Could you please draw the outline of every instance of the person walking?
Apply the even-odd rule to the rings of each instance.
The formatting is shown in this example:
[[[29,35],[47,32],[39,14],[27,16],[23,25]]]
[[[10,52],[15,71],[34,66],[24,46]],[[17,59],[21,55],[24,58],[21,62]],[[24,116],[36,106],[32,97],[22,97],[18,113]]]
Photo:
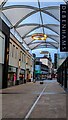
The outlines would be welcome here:
[[[14,86],[16,83],[16,74],[14,72]]]

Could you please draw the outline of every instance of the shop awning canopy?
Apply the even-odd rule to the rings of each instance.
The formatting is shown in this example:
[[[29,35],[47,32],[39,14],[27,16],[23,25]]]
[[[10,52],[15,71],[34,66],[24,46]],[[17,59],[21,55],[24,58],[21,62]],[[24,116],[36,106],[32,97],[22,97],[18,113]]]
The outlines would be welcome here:
[[[1,16],[3,20],[3,16],[5,16],[5,17],[8,21],[10,23],[9,26],[11,30],[15,29],[16,31],[22,39],[21,43],[23,46],[23,42],[32,50],[38,48],[43,48],[41,47],[49,48],[53,48],[58,49],[59,45],[60,37],[60,5],[55,5],[55,4],[50,6],[50,4],[48,5],[47,6],[46,2],[40,2],[40,0],[37,0],[34,2],[35,1],[31,2],[22,2],[21,0],[21,2],[17,0],[13,1],[14,0],[5,0],[3,3],[3,0],[1,0],[1,7],[0,7],[2,12],[2,16]],[[36,33],[40,33],[44,34],[43,33],[47,35],[47,39],[45,41],[43,40],[33,40],[32,37],[33,34],[38,34]]]

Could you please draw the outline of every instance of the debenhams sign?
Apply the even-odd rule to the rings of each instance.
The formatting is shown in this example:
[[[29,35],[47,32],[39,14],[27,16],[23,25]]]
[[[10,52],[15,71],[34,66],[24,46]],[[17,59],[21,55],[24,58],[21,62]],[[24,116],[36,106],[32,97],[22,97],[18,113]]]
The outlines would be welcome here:
[[[68,26],[67,28],[68,24],[68,17],[67,13],[68,15],[67,5],[60,5],[60,51],[63,52],[68,52]]]

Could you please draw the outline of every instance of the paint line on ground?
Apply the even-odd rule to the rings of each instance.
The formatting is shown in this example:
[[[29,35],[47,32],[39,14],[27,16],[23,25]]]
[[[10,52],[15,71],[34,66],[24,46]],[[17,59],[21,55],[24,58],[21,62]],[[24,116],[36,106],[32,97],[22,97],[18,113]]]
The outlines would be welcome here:
[[[47,86],[47,83],[46,85],[38,97],[29,111],[25,117],[25,119],[24,120],[28,119],[29,117],[36,105],[43,93]]]

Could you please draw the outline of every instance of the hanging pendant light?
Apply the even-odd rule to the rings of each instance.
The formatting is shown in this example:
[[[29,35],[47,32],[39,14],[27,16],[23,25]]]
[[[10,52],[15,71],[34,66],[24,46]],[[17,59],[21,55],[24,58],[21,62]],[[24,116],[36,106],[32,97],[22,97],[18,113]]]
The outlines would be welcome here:
[[[48,36],[46,35],[44,31],[44,26],[43,29],[43,33],[36,33],[32,35],[32,39],[35,40],[46,40]],[[40,17],[42,25],[43,27],[43,20],[41,10],[40,1],[38,0],[39,11],[40,13]],[[40,24],[39,25],[40,27]]]
[[[47,35],[42,33],[35,33],[37,34],[33,34],[32,37],[33,40],[46,40],[47,39]]]

